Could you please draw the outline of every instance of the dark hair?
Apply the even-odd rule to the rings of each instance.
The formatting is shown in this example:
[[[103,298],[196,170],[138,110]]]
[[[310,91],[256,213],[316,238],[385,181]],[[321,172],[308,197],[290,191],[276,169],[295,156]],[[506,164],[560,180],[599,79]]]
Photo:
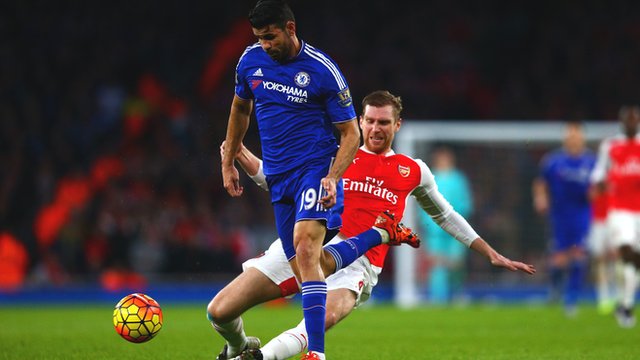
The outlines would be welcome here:
[[[391,105],[393,109],[396,121],[401,117],[401,113],[403,109],[402,102],[401,98],[392,94],[388,91],[384,90],[378,90],[371,93],[364,97],[362,101],[362,108],[363,114],[367,105],[378,107],[382,107],[384,106]]]
[[[284,29],[287,22],[290,21],[295,21],[294,15],[288,4],[283,0],[259,0],[249,14],[248,17],[250,23],[253,28],[260,29],[273,24],[279,28]]]

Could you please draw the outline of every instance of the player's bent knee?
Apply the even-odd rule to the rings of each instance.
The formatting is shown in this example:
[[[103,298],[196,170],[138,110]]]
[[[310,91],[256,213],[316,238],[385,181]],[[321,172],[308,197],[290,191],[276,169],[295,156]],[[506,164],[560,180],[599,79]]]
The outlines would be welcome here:
[[[218,321],[219,314],[217,310],[217,305],[214,298],[208,303],[207,308],[207,317],[209,321],[216,322]]]
[[[237,317],[231,310],[231,307],[227,303],[227,302],[215,296],[209,303],[207,307],[207,316],[210,321],[221,324],[226,323],[231,321]]]
[[[309,242],[299,244],[296,248],[296,255],[298,266],[304,266],[304,264],[309,264],[313,263],[317,264],[320,260],[321,247],[319,248],[313,244]]]

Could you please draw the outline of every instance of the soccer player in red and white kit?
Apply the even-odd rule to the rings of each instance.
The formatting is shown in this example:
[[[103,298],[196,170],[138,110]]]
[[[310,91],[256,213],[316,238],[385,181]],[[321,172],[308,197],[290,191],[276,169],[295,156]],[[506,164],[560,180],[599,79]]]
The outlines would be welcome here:
[[[615,313],[617,321],[621,327],[629,328],[635,326],[636,321],[633,310],[637,285],[637,271],[640,267],[640,136],[638,136],[638,127],[640,123],[640,106],[625,106],[620,109],[619,116],[621,122],[623,134],[604,140],[600,146],[597,162],[592,174],[592,182],[601,190],[607,189],[609,193],[609,210],[608,221],[613,242],[618,249],[620,259],[623,263],[623,287],[620,291],[622,295]]]
[[[385,244],[374,247],[350,265],[342,269],[339,259],[333,252],[332,247],[371,228],[378,214],[387,209],[399,217],[403,214],[408,196],[413,195],[424,210],[442,227],[458,240],[486,257],[493,265],[515,271],[519,270],[531,274],[536,273],[533,266],[505,258],[478,236],[471,226],[450,205],[438,191],[433,175],[424,162],[395,152],[391,148],[393,138],[401,126],[402,99],[386,91],[376,91],[363,98],[363,113],[359,121],[365,144],[358,150],[352,163],[343,176],[345,197],[344,202],[343,225],[339,234],[324,247],[325,253],[332,253],[327,258],[337,260],[323,271],[327,274],[336,273],[327,277],[328,293],[325,325],[327,330],[344,318],[356,307],[368,299],[382,269],[389,246]],[[244,265],[243,282],[251,281],[263,291],[263,301],[266,293],[286,296],[298,291],[293,274],[287,265],[280,241],[276,240],[263,256],[249,260]],[[306,347],[307,339],[304,320],[296,327],[284,332],[260,349],[248,349],[235,359],[286,359],[299,353]],[[260,173],[260,160],[242,146],[241,154],[236,159],[257,184],[267,187]],[[215,312],[231,304],[217,296],[210,305],[210,312]]]

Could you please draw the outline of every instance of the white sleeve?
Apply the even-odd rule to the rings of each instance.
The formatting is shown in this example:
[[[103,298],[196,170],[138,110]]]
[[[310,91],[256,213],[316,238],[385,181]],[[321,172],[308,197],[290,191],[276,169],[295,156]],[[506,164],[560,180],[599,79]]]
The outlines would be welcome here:
[[[602,141],[599,147],[598,155],[596,163],[592,171],[591,175],[590,180],[592,184],[596,184],[605,181],[607,172],[609,167],[609,163],[610,161],[609,157],[610,139]]]
[[[255,175],[249,175],[250,178],[260,187],[266,191],[269,191],[268,185],[266,181],[266,177],[263,170],[263,163],[261,159],[258,171]]]
[[[472,242],[479,237],[478,235],[468,222],[457,212],[453,208],[438,190],[434,177],[427,165],[422,160],[415,160],[421,168],[422,177],[420,185],[413,190],[411,194],[415,197],[420,206],[433,220],[437,224],[444,230],[457,240],[470,247]]]

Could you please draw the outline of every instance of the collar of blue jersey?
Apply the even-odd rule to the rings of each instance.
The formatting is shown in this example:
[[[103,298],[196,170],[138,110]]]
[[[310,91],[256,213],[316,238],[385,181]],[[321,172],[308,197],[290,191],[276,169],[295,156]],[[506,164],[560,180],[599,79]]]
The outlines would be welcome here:
[[[306,46],[306,42],[304,40],[300,39],[301,46],[299,51],[295,57],[293,58],[296,58],[300,56],[300,55],[303,51]]]

